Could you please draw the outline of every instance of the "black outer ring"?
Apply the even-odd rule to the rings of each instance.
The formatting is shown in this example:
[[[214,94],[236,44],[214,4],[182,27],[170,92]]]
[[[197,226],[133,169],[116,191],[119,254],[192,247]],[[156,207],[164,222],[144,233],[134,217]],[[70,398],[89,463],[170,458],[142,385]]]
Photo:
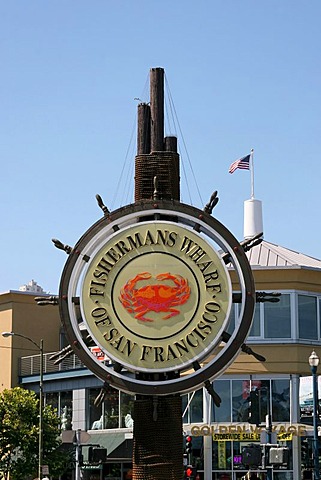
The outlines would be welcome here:
[[[207,213],[194,207],[175,201],[158,201],[146,200],[120,208],[111,213],[110,217],[101,219],[90,227],[79,240],[71,252],[65,265],[61,278],[59,292],[59,306],[61,319],[67,337],[75,353],[80,359],[95,375],[119,389],[126,392],[145,395],[164,395],[187,392],[200,388],[205,382],[212,379],[222,373],[238,354],[251,328],[255,304],[255,285],[250,265],[242,247],[236,239],[224,225]],[[162,382],[138,380],[126,374],[116,372],[112,367],[105,367],[109,373],[100,366],[83,347],[79,342],[72,326],[68,305],[68,296],[69,284],[72,272],[82,250],[87,244],[102,228],[106,226],[106,222],[113,222],[127,215],[136,213],[139,218],[139,213],[148,210],[155,210],[152,212],[156,217],[159,209],[168,211],[168,216],[179,216],[180,212],[190,216],[190,226],[199,225],[201,231],[203,226],[197,222],[200,220],[220,234],[233,251],[243,276],[245,292],[243,315],[239,322],[238,330],[234,332],[230,341],[226,343],[215,361],[204,366],[193,372],[172,380],[167,380]]]

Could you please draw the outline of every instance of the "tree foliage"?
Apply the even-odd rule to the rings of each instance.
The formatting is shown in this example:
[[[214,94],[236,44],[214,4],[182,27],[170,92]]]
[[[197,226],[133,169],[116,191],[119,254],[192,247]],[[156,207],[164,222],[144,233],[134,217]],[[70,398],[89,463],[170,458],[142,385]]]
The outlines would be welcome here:
[[[6,479],[10,476],[11,480],[20,480],[32,476],[33,478],[38,477],[39,449],[39,400],[34,392],[17,387],[10,390],[4,390],[0,395],[0,470]],[[61,443],[60,436],[60,420],[55,411],[51,406],[45,406],[43,410],[43,465],[48,465],[51,475],[55,476],[63,473],[68,459],[65,453],[61,452],[58,448]]]

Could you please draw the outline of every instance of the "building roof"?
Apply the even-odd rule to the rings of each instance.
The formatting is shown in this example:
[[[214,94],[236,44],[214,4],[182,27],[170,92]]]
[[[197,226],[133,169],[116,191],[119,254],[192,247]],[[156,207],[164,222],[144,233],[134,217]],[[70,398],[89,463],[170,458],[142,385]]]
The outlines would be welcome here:
[[[307,267],[321,269],[321,260],[309,256],[289,249],[263,240],[262,243],[252,248],[247,254],[250,263],[252,267],[258,266],[259,267]]]

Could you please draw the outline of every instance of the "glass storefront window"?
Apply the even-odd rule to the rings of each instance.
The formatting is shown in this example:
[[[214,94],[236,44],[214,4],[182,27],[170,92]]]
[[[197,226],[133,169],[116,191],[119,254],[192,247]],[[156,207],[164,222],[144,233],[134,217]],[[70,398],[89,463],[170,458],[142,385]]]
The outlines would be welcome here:
[[[97,479],[98,480],[102,478],[107,479],[110,478],[113,480],[121,480],[124,478],[128,479],[127,478],[127,477],[122,477],[122,465],[119,463],[105,463],[103,467],[103,475],[101,478],[100,473]],[[126,464],[124,464],[124,475],[125,475],[131,470],[130,465]],[[92,474],[88,477],[91,480],[96,480],[96,479]],[[129,474],[128,476],[130,478]]]
[[[271,413],[272,426],[277,423],[284,424],[290,422],[290,377],[262,380],[249,376],[245,379],[220,379],[213,382],[214,391],[221,397],[222,402],[219,408],[212,405],[212,416],[210,422],[218,433],[221,423],[225,429],[231,421],[233,430],[239,426],[241,432],[248,420],[249,410],[249,396],[251,390],[257,390],[259,397],[260,424],[263,429],[266,422],[266,414]],[[244,434],[244,440],[234,441],[230,437],[218,436],[213,436],[212,443],[212,479],[219,480],[241,480],[248,473],[248,468],[242,464],[242,448],[253,443],[260,445],[260,437],[257,433],[257,438],[249,441]],[[292,480],[293,476],[292,449],[292,441],[279,443],[280,445],[289,446],[290,460],[287,468],[282,467],[282,471],[274,469],[274,480]],[[200,478],[205,480],[202,466],[204,453],[200,451],[193,460],[198,460],[200,465],[199,470]],[[257,475],[257,480],[267,480],[267,471],[258,468],[253,470]],[[191,394],[183,396],[183,411],[185,411]],[[190,421],[190,412],[184,416],[184,423],[195,423]],[[192,441],[201,438],[206,438],[201,436],[195,436]],[[251,431],[251,426],[247,428],[246,432]],[[226,434],[226,429],[221,432]]]
[[[49,405],[53,407],[56,411],[58,414],[59,410],[59,392],[50,392],[45,394],[45,405]]]
[[[231,398],[230,385],[231,385],[229,380],[216,380],[213,384],[214,391],[219,395],[221,399],[221,403],[219,407],[214,406],[214,404],[212,401],[212,422],[231,422]]]
[[[103,428],[109,429],[114,428],[119,428],[119,392],[112,387],[108,387],[108,389],[105,395],[103,406],[104,424]]]
[[[290,384],[289,380],[285,379],[281,379],[279,380],[272,380],[272,415],[273,421],[280,422],[290,422]]]
[[[271,413],[273,421],[286,422],[290,420],[290,379],[262,380],[252,380],[232,380],[232,417],[231,414],[231,380],[214,380],[213,387],[216,393],[220,396],[222,401],[220,407],[215,407],[212,402],[212,422],[246,422],[248,421],[249,409],[249,394],[251,390],[258,390],[259,394],[260,416],[262,424],[265,422],[265,417],[268,412],[268,401],[272,407]]]
[[[98,430],[103,428],[103,424],[102,405],[96,406],[94,402],[100,391],[99,387],[98,389],[90,389],[88,392],[88,420],[89,422],[88,429]]]
[[[190,422],[193,423],[199,423],[203,422],[203,389],[196,391],[192,399],[189,410],[190,410]]]
[[[122,423],[119,425],[123,428],[133,428],[133,417],[134,399],[135,397],[131,395],[121,392],[120,393],[120,411],[121,415],[120,422]]]
[[[272,414],[272,418],[273,420],[273,415],[271,411],[271,401],[270,390],[271,392],[270,380],[264,380],[260,381],[256,381],[256,388],[258,389],[259,393],[260,416],[260,419],[261,423],[265,424],[266,420],[266,416],[269,412]]]
[[[290,294],[283,294],[278,298],[280,298],[279,302],[275,303],[270,303],[268,302],[264,304],[264,338],[291,338],[291,317],[290,298]]]
[[[195,437],[194,435],[192,442],[192,448],[191,463],[196,466],[197,470],[203,470],[204,468],[204,452],[203,437]]]
[[[233,443],[233,469],[236,470],[240,470],[244,469],[244,466],[242,465],[241,444],[240,442],[236,441],[234,442]]]
[[[64,392],[60,392],[60,408],[61,426],[62,430],[71,430],[72,428],[72,392],[70,391],[66,391]]]
[[[289,471],[278,471],[274,470],[273,475],[273,480],[292,480],[293,478],[293,472]]]
[[[109,386],[105,393],[104,400],[99,406],[95,405],[95,400],[100,392],[100,388],[93,389],[89,389],[88,396],[88,429],[111,429],[120,427],[119,420],[119,391]]]
[[[299,338],[306,339],[310,339],[317,340],[318,336],[317,327],[317,301],[316,297],[312,296],[304,295],[298,295],[298,310],[299,332]]]
[[[188,394],[184,394],[183,396],[182,394],[182,407],[183,423],[188,423],[188,411],[187,407],[188,403]]]
[[[228,441],[214,441],[213,444],[213,448],[212,453],[213,451],[212,468],[215,470],[231,470],[232,468],[231,462],[232,458],[232,442]]]
[[[60,416],[61,420],[61,430],[72,430],[72,391],[63,391],[61,392],[51,392],[45,393],[44,400],[44,405],[49,405],[55,409],[56,413]]]
[[[203,391],[202,389],[195,392],[191,393],[187,395],[183,395],[182,400],[182,407],[183,413],[185,412],[183,419],[183,423],[203,423]],[[187,407],[188,404],[188,409]]]
[[[249,414],[249,404],[248,400],[250,388],[250,382],[242,380],[232,380],[232,422],[244,422],[248,420]]]

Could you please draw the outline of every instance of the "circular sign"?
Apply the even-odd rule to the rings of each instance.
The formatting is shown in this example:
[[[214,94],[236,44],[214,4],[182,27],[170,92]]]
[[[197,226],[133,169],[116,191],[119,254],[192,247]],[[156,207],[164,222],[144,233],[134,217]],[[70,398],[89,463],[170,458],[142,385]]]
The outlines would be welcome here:
[[[129,370],[140,371],[166,372],[183,368],[203,359],[221,340],[220,334],[224,328],[229,317],[231,304],[231,283],[226,267],[217,251],[203,238],[191,229],[172,222],[160,221],[151,221],[139,223],[121,230],[97,246],[98,250],[88,263],[84,273],[81,291],[80,302],[82,315],[91,336],[110,358],[120,363]]]
[[[227,228],[209,214],[198,209],[178,202],[146,200],[117,210],[100,220],[87,230],[71,251],[62,274],[59,292],[60,314],[66,335],[73,349],[82,362],[97,376],[120,390],[134,394],[163,395],[188,392],[201,387],[208,381],[221,375],[237,356],[251,328],[255,303],[255,289],[252,272],[243,248]],[[233,296],[229,269],[233,269],[233,285],[238,294],[238,314],[232,323],[230,314]]]

